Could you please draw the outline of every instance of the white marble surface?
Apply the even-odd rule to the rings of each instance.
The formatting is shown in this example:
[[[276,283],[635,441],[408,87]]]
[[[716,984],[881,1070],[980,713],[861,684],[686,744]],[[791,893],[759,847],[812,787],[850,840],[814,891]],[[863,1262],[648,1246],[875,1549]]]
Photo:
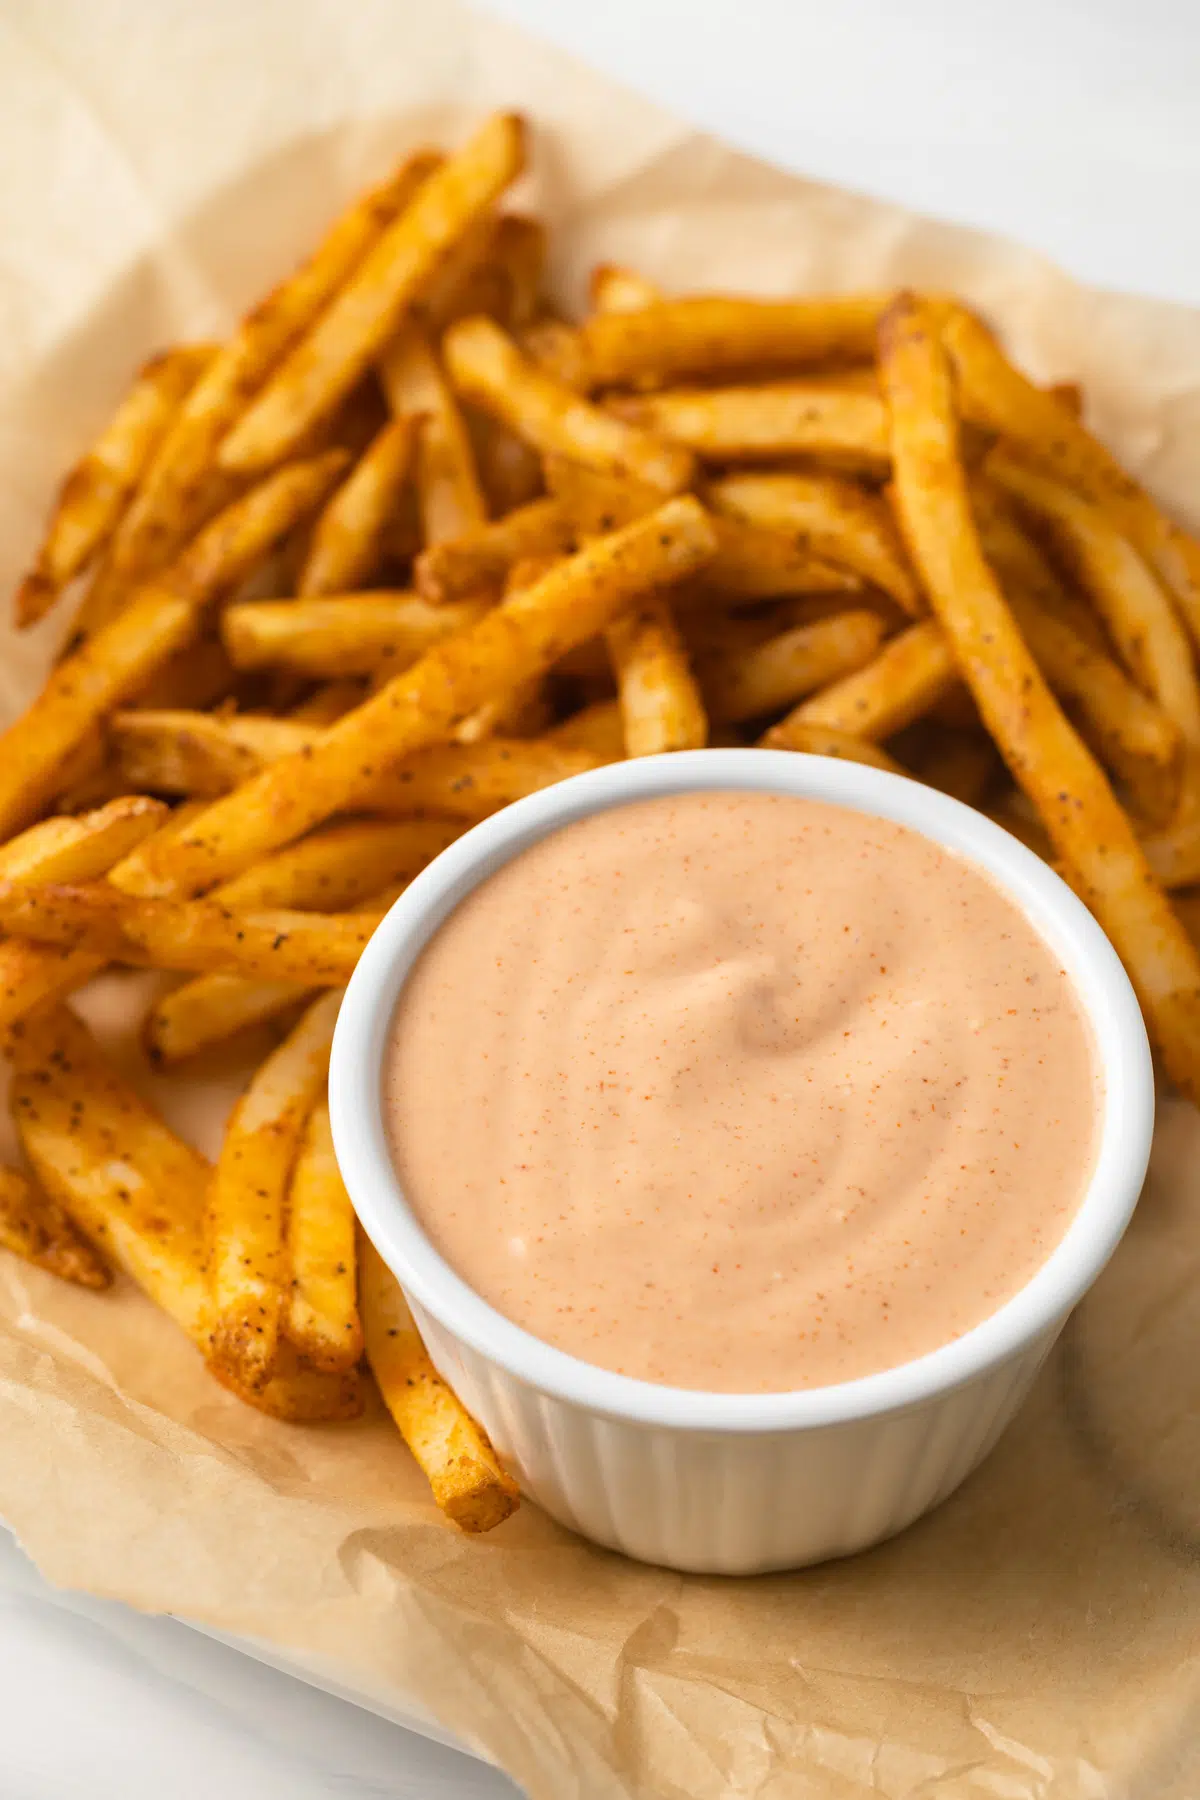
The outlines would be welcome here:
[[[1200,248],[1194,199],[1200,180],[1200,8],[1184,0],[1011,0],[1004,7],[962,6],[945,0],[602,0],[492,0],[492,9],[545,34],[688,117],[775,161],[950,217],[1005,230],[1045,250],[1087,280],[1200,302]],[[121,1607],[54,1593],[0,1531],[0,1797],[15,1800],[211,1800],[215,1794],[264,1800],[498,1800],[516,1790],[494,1770],[275,1672],[170,1620],[139,1618]]]

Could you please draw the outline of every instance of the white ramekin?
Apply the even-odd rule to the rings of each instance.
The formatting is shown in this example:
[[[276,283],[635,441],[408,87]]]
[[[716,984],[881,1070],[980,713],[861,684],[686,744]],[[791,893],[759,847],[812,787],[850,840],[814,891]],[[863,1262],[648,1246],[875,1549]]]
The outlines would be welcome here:
[[[1124,1232],[1144,1179],[1153,1126],[1153,1073],[1143,1022],[1123,966],[1089,913],[1049,867],[986,817],[925,786],[863,765],[785,752],[718,749],[623,762],[582,775],[515,803],[461,837],[412,883],[375,932],[348,987],[333,1046],[330,1093],[336,1151],[358,1216],[405,1291],[434,1363],[485,1427],[526,1493],[555,1518],[600,1543],[637,1558],[686,1570],[733,1574],[796,1566],[856,1551],[892,1535],[945,1498],[983,1458],[1019,1405],[1073,1306],[1096,1278]],[[502,864],[551,831],[588,814],[636,799],[703,789],[748,789],[811,796],[905,824],[983,867],[1017,902],[1072,976],[1093,1030],[1105,1092],[1094,1179],[1062,1242],[1024,1289],[969,1333],[912,1362],[844,1384],[799,1392],[729,1395],[656,1386],[593,1367],[537,1339],[499,1314],[463,1282],[432,1247],[408,1206],[389,1159],[381,1103],[381,1060],[397,995],[419,951],[460,899]]]

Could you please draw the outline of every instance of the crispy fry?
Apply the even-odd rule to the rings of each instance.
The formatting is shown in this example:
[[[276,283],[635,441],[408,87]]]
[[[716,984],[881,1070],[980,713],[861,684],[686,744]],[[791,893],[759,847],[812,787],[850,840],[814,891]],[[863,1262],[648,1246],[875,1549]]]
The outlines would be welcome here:
[[[988,473],[1044,529],[1056,551],[1091,598],[1130,673],[1176,723],[1189,745],[1200,746],[1200,691],[1191,646],[1171,600],[1154,573],[1103,510],[1052,479],[1024,467],[1011,455],[992,452],[984,463]]]
[[[483,616],[488,601],[466,600],[438,606],[411,594],[383,592],[287,601],[248,602],[226,608],[222,621],[223,642],[236,668],[281,667],[319,678],[400,670],[410,665],[428,648]]]
[[[549,372],[526,358],[514,342],[493,321],[479,317],[458,322],[443,340],[447,371],[459,393],[503,422],[541,453],[562,455],[602,471],[633,476],[668,494],[689,486],[695,468],[691,454],[593,406]]]
[[[519,335],[519,346],[524,356],[566,388],[581,393],[586,391],[587,382],[581,333],[562,319],[550,314],[543,314],[530,323]]]
[[[328,826],[263,860],[219,888],[213,897],[229,908],[252,911],[282,908],[304,911],[341,912],[360,905],[389,885],[412,878],[461,833],[462,825],[442,819],[412,818],[399,820],[363,820]]]
[[[891,308],[881,328],[881,374],[889,400],[896,489],[901,525],[931,601],[955,646],[956,657],[993,738],[1126,964],[1172,1079],[1192,1097],[1200,1097],[1200,958],[1158,886],[1132,829],[1102,772],[1059,709],[1015,625],[978,544],[959,453],[949,368],[933,322],[910,297]]]
[[[649,595],[608,627],[606,641],[616,680],[626,756],[640,756],[702,747],[707,741],[708,726],[704,705],[667,598]]]
[[[157,793],[210,797],[226,794],[270,761],[315,743],[321,727],[292,719],[283,720],[257,715],[217,715],[186,711],[146,711],[114,714],[110,729],[111,742],[126,780],[132,787]]]
[[[969,488],[973,515],[983,551],[1004,586],[1025,594],[1045,613],[1067,625],[1093,649],[1111,656],[1113,645],[1096,612],[1078,592],[1067,588],[1040,548],[1018,522],[1010,498],[980,469],[973,470]]]
[[[487,509],[475,466],[471,438],[436,354],[416,329],[405,330],[385,352],[381,362],[381,376],[393,415],[418,420],[415,468],[418,507],[425,544],[456,538],[486,523]]]
[[[242,1031],[277,1018],[313,995],[314,990],[302,982],[263,981],[236,975],[212,974],[197,976],[159,998],[150,1009],[143,1026],[142,1041],[150,1061],[160,1067],[171,1067]]]
[[[317,1368],[334,1371],[352,1370],[363,1353],[363,1334],[357,1306],[355,1215],[338,1168],[331,1135],[327,1102],[320,1100],[310,1115],[292,1176],[288,1198],[287,1245],[292,1276],[286,1318],[287,1337]]]
[[[219,971],[326,986],[347,981],[380,915],[380,910],[322,915],[291,910],[240,911],[209,900],[181,904],[143,899],[123,893],[109,882],[36,886],[0,880],[0,922],[15,936],[86,952],[106,961],[148,962],[157,967],[187,971]]]
[[[690,376],[714,376],[764,368],[868,361],[874,355],[874,333],[887,296],[862,294],[784,301],[698,297],[660,301],[637,310],[608,310],[590,318],[581,329],[582,361],[593,387],[624,386],[643,376],[665,381]]]
[[[436,1503],[465,1532],[480,1533],[500,1524],[519,1506],[519,1490],[500,1464],[486,1436],[434,1369],[415,1327],[400,1288],[362,1231],[358,1237],[359,1299],[368,1362],[389,1412],[430,1484]]]
[[[657,287],[634,270],[614,264],[602,264],[593,269],[588,285],[590,303],[593,310],[600,313],[631,313],[660,304],[665,298]]]
[[[769,729],[762,741],[768,747],[783,748],[794,747],[795,726],[822,726],[872,741],[885,739],[924,715],[958,681],[958,673],[947,638],[935,621],[929,620],[913,626],[887,644],[869,664],[797,706],[783,721]]]
[[[28,1017],[14,1035],[12,1111],[22,1146],[39,1183],[102,1252],[136,1281],[198,1344],[207,1330],[207,1292],[203,1272],[202,1216],[211,1169],[204,1158],[178,1138],[112,1069],[82,1022],[59,1006]]]
[[[455,636],[432,648],[421,661],[331,728],[308,750],[270,766],[210,809],[159,855],[147,855],[126,883],[153,894],[181,893],[208,887],[241,871],[259,856],[290,841],[368,793],[381,767],[449,736],[457,725],[487,700],[550,668],[570,647],[600,632],[635,596],[693,573],[713,553],[713,534],[703,509],[691,498],[669,501],[657,513],[589,546]]]
[[[710,484],[706,497],[718,513],[784,536],[797,548],[857,574],[887,593],[908,613],[917,617],[925,608],[887,506],[857,483],[831,475],[746,474],[724,477]]]
[[[273,1372],[285,1319],[288,1292],[285,1229],[287,1192],[309,1115],[324,1087],[341,992],[336,989],[313,1002],[279,1048],[261,1065],[230,1119],[209,1192],[206,1221],[212,1288],[212,1317],[209,1358],[240,1385],[252,1390],[262,1386]]]
[[[16,593],[14,607],[17,627],[31,626],[51,608],[64,585],[82,571],[107,544],[181,403],[213,358],[214,345],[180,346],[155,356],[145,364],[90,450],[65,477],[34,565]]]
[[[545,254],[545,231],[539,222],[525,215],[485,213],[457,240],[412,310],[414,323],[436,340],[457,318],[484,312],[512,326],[532,315]]]
[[[136,795],[117,799],[81,817],[57,817],[40,822],[0,847],[0,878],[15,882],[74,882],[91,880],[105,873],[163,823],[169,814],[162,802]]]
[[[643,426],[713,462],[764,461],[808,457],[851,471],[880,476],[889,468],[883,404],[876,395],[805,380],[739,387],[668,390],[651,395],[614,399],[608,403],[617,416]]]
[[[516,114],[494,114],[466,145],[423,182],[397,219],[386,229],[344,286],[283,362],[221,447],[220,460],[224,468],[243,471],[265,468],[293,452],[308,431],[328,416],[393,336],[403,316],[428,287],[448,253],[520,172],[524,161],[524,128]]]
[[[334,224],[308,261],[247,315],[193,389],[157,454],[113,544],[112,567],[117,608],[132,585],[165,567],[189,535],[236,492],[236,484],[215,467],[218,446],[285,352],[296,342],[356,268],[385,228],[439,164],[439,157],[420,151],[404,161],[389,179],[357,200]]]
[[[542,497],[494,521],[476,527],[457,537],[433,545],[418,556],[413,569],[417,591],[431,602],[442,603],[465,597],[504,582],[513,567],[526,559],[565,554],[573,547],[573,527],[560,501]]]
[[[833,757],[860,763],[898,774],[907,773],[888,753],[866,739],[857,737],[849,732],[818,724],[807,724],[797,721],[789,724],[786,740],[769,733],[763,740],[764,747],[790,750],[807,754]]]
[[[384,555],[387,532],[413,468],[417,434],[416,423],[411,417],[393,419],[381,429],[319,517],[297,582],[297,592],[303,596],[345,592],[359,587],[375,572]]]
[[[942,304],[936,315],[940,334],[956,370],[959,406],[965,419],[1004,435],[1025,459],[1103,508],[1152,566],[1174,596],[1194,641],[1200,645],[1200,543],[1167,517],[1150,495],[1052,394],[1039,389],[1012,366],[987,328],[964,306]]]
[[[25,1176],[10,1167],[0,1166],[0,1245],[26,1261],[76,1285],[100,1291],[110,1285],[111,1277],[103,1260],[57,1201],[39,1192]]]
[[[272,539],[317,503],[340,465],[340,458],[327,456],[280,471],[215,519],[178,560],[161,583],[141,590],[122,614],[58,666],[33,704],[0,739],[0,838],[21,827],[60,786],[63,764],[109,712],[140,687],[201,629],[203,603],[252,566]]]
[[[843,613],[827,620],[787,631],[739,654],[722,657],[702,672],[702,687],[711,718],[724,724],[758,718],[794,705],[803,696],[862,667],[876,654],[883,636],[883,624],[876,614],[862,610]]]
[[[615,700],[597,702],[583,708],[545,733],[545,740],[566,748],[583,750],[594,755],[602,762],[620,760],[624,755],[624,734],[619,703]]]
[[[210,1362],[209,1371],[221,1385],[246,1404],[281,1422],[297,1424],[344,1422],[358,1418],[363,1410],[362,1382],[357,1369],[335,1373],[315,1369],[286,1341],[280,1341],[274,1372],[262,1386],[252,1387],[240,1383],[230,1371]]]

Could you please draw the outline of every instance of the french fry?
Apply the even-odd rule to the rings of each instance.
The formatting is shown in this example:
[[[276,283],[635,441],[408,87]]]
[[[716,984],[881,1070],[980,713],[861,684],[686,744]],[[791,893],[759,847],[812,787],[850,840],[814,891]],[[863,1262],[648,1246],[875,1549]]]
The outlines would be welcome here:
[[[0,878],[15,882],[74,882],[91,880],[105,873],[162,824],[169,810],[159,801],[136,795],[117,799],[81,817],[55,817],[38,823],[0,847]]]
[[[324,1089],[341,992],[336,989],[314,1001],[281,1045],[262,1064],[231,1115],[209,1192],[206,1216],[212,1299],[209,1360],[247,1390],[261,1387],[273,1373],[287,1309],[286,1198],[309,1115]]]
[[[743,473],[711,482],[705,496],[719,514],[783,536],[799,549],[856,574],[890,595],[909,615],[918,616],[925,608],[888,509],[877,497],[853,481],[829,475]]]
[[[109,735],[123,775],[133,788],[164,794],[179,794],[204,798],[225,795],[267,763],[316,743],[321,727],[290,718],[285,720],[250,714],[219,715],[188,711],[144,711],[115,713]]]
[[[615,700],[596,702],[583,708],[549,730],[544,740],[569,749],[579,749],[595,755],[601,763],[621,759],[625,752],[624,734],[619,703]]]
[[[346,982],[381,914],[380,910],[326,914],[286,910],[239,911],[209,900],[180,904],[144,899],[123,893],[109,882],[38,885],[0,880],[0,922],[15,936],[64,947],[108,961],[148,962],[156,967],[186,971],[220,971],[327,987]]]
[[[1111,656],[1113,645],[1096,612],[1079,593],[1066,587],[1039,547],[1018,522],[1010,498],[980,469],[973,470],[969,488],[973,515],[984,554],[1003,584],[1023,593],[1045,613],[1069,626],[1073,632],[1100,653]]]
[[[883,635],[883,622],[872,612],[860,610],[843,613],[824,621],[786,631],[740,654],[722,657],[702,672],[702,689],[711,718],[722,723],[734,723],[761,717],[794,705],[800,698],[864,666],[878,651]]]
[[[221,623],[226,650],[235,667],[244,670],[268,667],[283,668],[322,679],[406,668],[434,644],[480,618],[488,602],[465,600],[438,606],[409,593],[355,593],[311,599],[247,602],[226,608]]]
[[[1040,389],[1013,367],[988,329],[966,307],[942,303],[936,315],[939,332],[956,370],[958,402],[965,419],[1002,435],[1027,460],[1105,510],[1156,571],[1175,598],[1193,641],[1200,645],[1200,543],[1169,519],[1149,494],[1053,394]]]
[[[100,1291],[110,1286],[111,1277],[103,1260],[57,1201],[39,1192],[25,1176],[10,1167],[0,1166],[0,1245],[25,1261],[73,1284]]]
[[[878,476],[888,472],[886,421],[882,403],[876,395],[814,382],[794,381],[741,387],[681,389],[611,400],[608,407],[618,418],[647,429],[713,463],[756,462],[807,457],[842,469]],[[613,315],[611,323],[633,315]]]
[[[498,518],[539,498],[543,491],[541,462],[535,451],[514,434],[484,413],[468,408],[465,417],[472,443],[476,467],[489,512],[494,518]]]
[[[436,746],[408,757],[382,775],[370,795],[372,808],[391,814],[433,813],[473,822],[525,795],[595,767],[606,759],[581,746],[567,746],[544,738],[527,740],[491,737],[474,744]]]
[[[436,1504],[465,1532],[480,1533],[501,1524],[519,1505],[519,1491],[498,1460],[486,1436],[434,1369],[417,1331],[400,1288],[363,1232],[358,1232],[359,1301],[368,1362],[390,1415],[430,1484]]]
[[[382,356],[380,371],[389,406],[396,417],[409,417],[417,421],[415,471],[418,506],[424,542],[428,545],[456,538],[486,523],[487,509],[475,465],[470,435],[438,359],[425,338],[412,327],[401,334]]]
[[[362,820],[327,826],[248,869],[215,891],[213,898],[233,909],[260,911],[283,908],[305,911],[342,912],[364,903],[385,887],[413,877],[461,833],[462,825],[441,819],[412,818],[399,820]]]
[[[237,673],[232,666],[219,639],[213,636],[188,645],[150,678],[131,700],[136,707],[195,709],[211,707],[228,697],[237,679]]]
[[[310,1115],[292,1175],[287,1209],[287,1252],[292,1277],[286,1312],[286,1336],[316,1368],[337,1372],[353,1369],[363,1353],[363,1333],[357,1303],[355,1215],[339,1171],[332,1140],[327,1102],[320,1100]]]
[[[114,1072],[82,1022],[64,1007],[54,1007],[23,1020],[10,1048],[13,1066],[12,1111],[20,1142],[38,1182],[107,1258],[131,1277],[197,1343],[204,1343],[209,1301],[203,1271],[202,1215],[211,1171],[205,1159],[171,1132],[156,1113]]]
[[[773,738],[770,732],[763,741],[765,747],[848,760],[903,775],[907,772],[888,753],[872,742],[848,732],[821,725],[793,722],[789,727],[786,740]]]
[[[34,565],[19,587],[14,602],[15,623],[20,628],[32,625],[50,609],[64,586],[85,568],[108,542],[181,403],[213,358],[215,346],[198,344],[178,347],[151,358],[142,368],[100,436],[64,480]]]
[[[380,235],[439,164],[439,157],[420,151],[404,161],[384,183],[362,196],[335,222],[309,260],[262,301],[243,320],[190,393],[152,463],[113,543],[111,570],[117,607],[134,584],[166,567],[191,533],[234,494],[237,485],[215,467],[219,445],[286,351],[296,342],[356,269]]]
[[[301,597],[343,592],[360,588],[377,569],[385,551],[386,534],[414,465],[417,429],[413,418],[395,418],[381,429],[319,516],[296,586]]]
[[[1128,969],[1171,1078],[1192,1098],[1200,1097],[1200,958],[1155,879],[1130,823],[1098,765],[1064,717],[1020,634],[978,545],[960,456],[949,366],[931,317],[907,296],[893,305],[880,328],[880,367],[889,405],[899,519],[929,598],[955,648],[955,656],[993,738]]]
[[[632,476],[667,494],[690,486],[695,466],[690,453],[594,406],[545,369],[526,358],[515,343],[490,319],[478,317],[461,321],[448,332],[442,344],[448,375],[460,394],[501,421],[542,454],[557,454],[606,472]]]
[[[802,703],[763,736],[763,745],[776,748],[794,747],[795,727],[820,726],[872,741],[885,739],[927,714],[936,701],[956,684],[959,676],[949,642],[936,621],[928,620],[911,627],[884,647],[870,663]]]
[[[717,542],[717,551],[705,570],[703,590],[741,601],[859,590],[861,578],[815,555],[791,536],[715,512],[711,519]],[[547,482],[578,535],[602,533],[635,521],[662,503],[658,492],[643,482],[604,474],[556,456],[545,458]]]
[[[605,636],[617,686],[625,752],[630,757],[703,747],[707,741],[708,725],[703,700],[693,675],[686,650],[666,598],[651,594],[609,625]]]
[[[240,1383],[231,1370],[209,1363],[209,1371],[218,1382],[244,1403],[282,1423],[301,1424],[346,1422],[358,1418],[363,1410],[362,1382],[357,1369],[334,1373],[313,1368],[289,1343],[280,1341],[273,1374],[261,1385],[253,1387]]]
[[[271,541],[317,503],[340,466],[340,456],[326,456],[280,471],[219,516],[193,542],[159,584],[142,589],[122,614],[57,666],[34,703],[0,738],[0,839],[20,828],[57,791],[64,763],[109,712],[146,683],[201,628],[203,604],[253,566]]]
[[[1060,483],[1023,466],[1010,454],[993,451],[985,461],[985,470],[1047,534],[1055,550],[1090,597],[1130,673],[1176,723],[1189,745],[1200,746],[1200,690],[1191,645],[1170,598],[1148,565],[1103,509],[1085,500]]]
[[[553,314],[541,314],[519,333],[519,346],[524,356],[563,386],[579,393],[585,393],[588,385],[581,332]]]
[[[197,976],[160,997],[151,1007],[143,1024],[142,1041],[148,1058],[156,1067],[171,1067],[250,1028],[275,1020],[315,994],[315,990],[302,982],[263,981],[236,975],[211,974]]]
[[[455,537],[432,545],[419,554],[413,567],[416,590],[431,602],[443,604],[502,584],[514,566],[528,558],[557,557],[573,548],[574,536],[572,524],[559,500],[544,497]]]
[[[427,178],[277,370],[221,446],[220,461],[227,470],[250,471],[268,467],[292,453],[306,433],[328,416],[388,343],[405,314],[427,289],[451,250],[519,174],[524,163],[524,128],[516,114],[495,114],[464,147]]]
[[[661,382],[691,376],[713,376],[770,368],[870,361],[873,356],[875,330],[887,296],[861,294],[789,301],[765,301],[702,296],[660,301],[637,310],[607,310],[590,318],[581,329],[583,366],[592,387],[624,386],[647,376]]]
[[[637,595],[691,575],[713,553],[714,538],[704,510],[692,498],[680,498],[623,531],[595,541],[469,627],[430,650],[418,663],[328,730],[317,745],[270,766],[208,810],[175,842],[143,857],[139,869],[122,877],[126,885],[154,895],[192,893],[235,875],[260,856],[291,841],[333,814],[361,801],[382,768],[419,749],[449,738],[456,726],[489,699],[552,667],[571,646],[599,633]]]
[[[589,298],[592,309],[599,313],[635,313],[645,308],[659,305],[665,298],[656,286],[635,271],[615,264],[602,264],[594,269],[589,280]]]

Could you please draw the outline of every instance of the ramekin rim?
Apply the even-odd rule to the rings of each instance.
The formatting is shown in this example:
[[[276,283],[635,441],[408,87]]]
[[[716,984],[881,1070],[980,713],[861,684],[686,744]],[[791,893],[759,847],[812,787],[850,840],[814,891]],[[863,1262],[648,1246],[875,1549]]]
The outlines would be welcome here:
[[[1153,1071],[1144,1023],[1125,969],[1092,915],[1048,865],[985,815],[917,782],[868,765],[786,751],[710,749],[609,764],[534,793],[493,815],[450,844],[405,890],[376,929],[348,985],[334,1040],[329,1086],[334,1142],[346,1184],[362,1226],[402,1286],[445,1330],[530,1388],[600,1415],[653,1427],[716,1433],[795,1431],[910,1410],[985,1374],[1015,1356],[1061,1321],[1092,1284],[1121,1238],[1142,1187],[1155,1117]],[[644,797],[730,788],[804,795],[903,823],[988,870],[1064,960],[1090,1024],[1104,1083],[1102,1120],[1092,1180],[1064,1236],[1029,1282],[992,1314],[962,1335],[916,1359],[844,1383],[771,1393],[726,1393],[664,1386],[599,1368],[545,1342],[503,1316],[464,1282],[431,1244],[405,1200],[388,1151],[381,1104],[382,1053],[396,998],[419,951],[466,893],[522,849],[575,819]]]

